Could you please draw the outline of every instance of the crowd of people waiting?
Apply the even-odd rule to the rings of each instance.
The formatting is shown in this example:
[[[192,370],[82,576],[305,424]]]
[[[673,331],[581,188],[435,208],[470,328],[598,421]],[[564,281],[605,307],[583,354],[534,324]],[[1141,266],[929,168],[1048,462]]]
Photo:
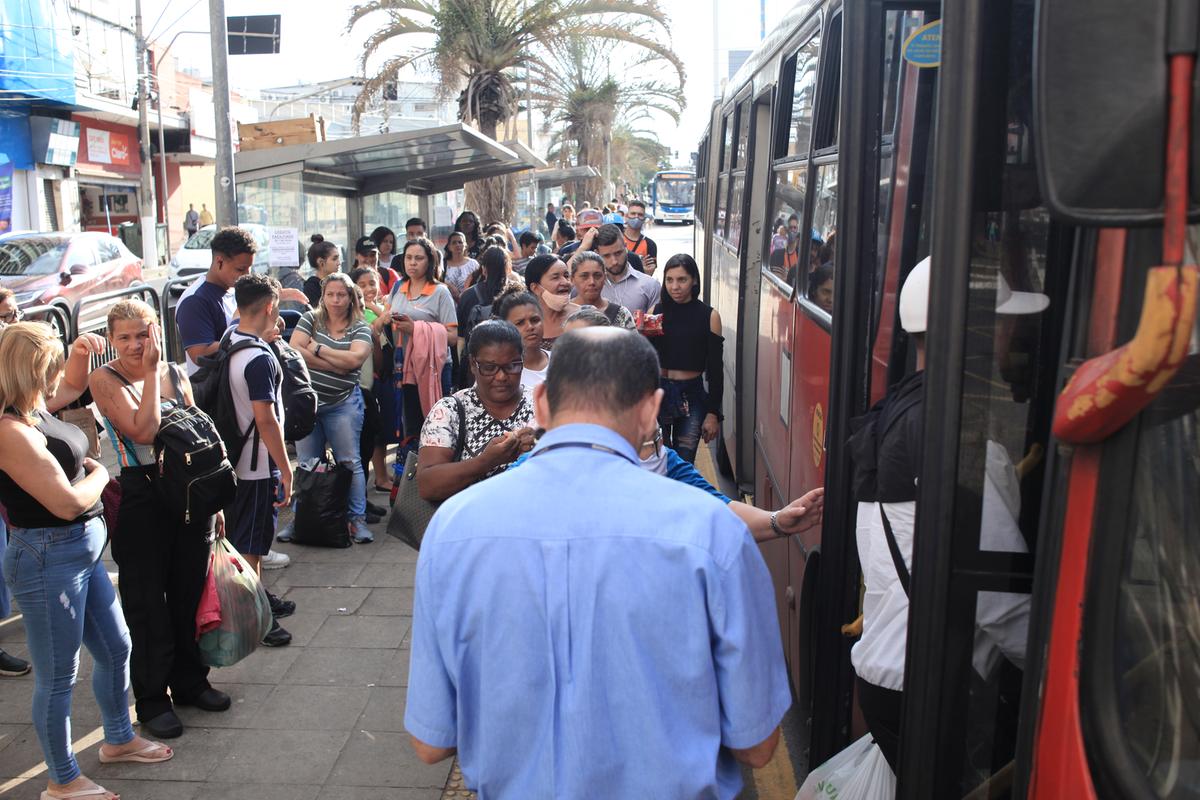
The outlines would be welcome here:
[[[251,271],[256,242],[242,228],[225,227],[212,238],[212,267],[182,295],[175,313],[187,369],[164,360],[157,312],[141,300],[123,299],[108,311],[107,343],[117,357],[91,370],[106,342],[89,333],[76,338],[68,354],[49,327],[6,312],[13,297],[0,294],[0,401],[0,491],[10,542],[2,573],[21,610],[35,672],[34,721],[49,769],[48,798],[97,789],[79,770],[70,746],[70,705],[81,643],[97,659],[92,681],[105,725],[101,761],[162,762],[172,749],[134,734],[124,697],[131,683],[140,730],[160,739],[182,735],[178,704],[219,712],[230,708],[230,696],[210,686],[193,631],[213,537],[225,536],[255,570],[286,565],[287,556],[270,550],[273,540],[288,541],[291,526],[278,527],[278,511],[292,503],[293,469],[285,441],[279,363],[270,345],[290,334],[290,347],[304,359],[318,400],[315,428],[293,444],[300,464],[331,452],[353,475],[347,510],[353,541],[367,545],[388,508],[371,501],[394,492],[394,471],[414,448],[418,453],[417,480],[421,497],[438,503],[530,459],[546,416],[535,408],[564,353],[556,346],[577,331],[606,327],[644,341],[656,364],[653,431],[638,431],[635,462],[645,471],[700,488],[727,505],[759,541],[812,526],[819,490],[773,513],[725,497],[693,467],[700,444],[718,436],[722,396],[722,324],[717,312],[701,300],[698,264],[686,253],[670,257],[657,279],[657,245],[641,233],[646,206],[635,201],[624,207],[547,210],[552,244],[462,212],[443,250],[432,244],[423,219],[408,220],[403,241],[385,226],[355,241],[353,267],[343,266],[339,247],[315,234],[306,256],[313,273],[298,290]],[[154,468],[153,442],[168,409],[195,405],[190,379],[219,348],[242,344],[230,357],[230,383],[240,429],[254,432],[236,458],[237,494],[225,510],[178,525]],[[87,436],[53,414],[89,389],[120,464],[118,509],[105,508],[110,475],[87,455]],[[273,623],[262,644],[283,647],[291,638],[278,621],[296,611],[294,603],[269,594]],[[108,541],[121,573],[119,607],[100,556]],[[29,669],[0,651],[0,674],[21,674]],[[281,305],[302,310],[291,329],[281,316]],[[593,375],[607,386],[621,375]],[[0,617],[8,593],[0,584]]]

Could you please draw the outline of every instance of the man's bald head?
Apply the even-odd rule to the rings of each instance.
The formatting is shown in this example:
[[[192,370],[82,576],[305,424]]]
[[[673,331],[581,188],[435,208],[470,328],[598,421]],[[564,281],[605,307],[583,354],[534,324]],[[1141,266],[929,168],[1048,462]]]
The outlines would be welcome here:
[[[658,389],[660,370],[657,354],[648,340],[636,332],[614,327],[595,327],[570,331],[557,339],[546,380],[546,396],[551,414],[557,415],[566,410],[589,410],[613,417],[625,413]]]

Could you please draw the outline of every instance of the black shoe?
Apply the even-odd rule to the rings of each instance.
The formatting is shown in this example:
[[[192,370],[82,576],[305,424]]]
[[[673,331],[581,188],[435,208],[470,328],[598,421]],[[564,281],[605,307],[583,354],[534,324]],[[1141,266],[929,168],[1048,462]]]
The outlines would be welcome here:
[[[284,600],[273,594],[268,593],[272,614],[277,619],[286,617],[292,615],[296,609],[296,605],[294,601]]]
[[[263,645],[269,647],[282,647],[290,644],[292,640],[291,634],[282,628],[279,624],[277,620],[273,620],[271,629],[262,641]]]
[[[221,712],[227,710],[231,707],[231,700],[230,696],[214,688],[210,687],[193,698],[189,700],[174,699],[175,706],[192,706],[208,712]]]
[[[156,739],[164,739],[177,738],[183,734],[183,726],[180,720],[173,710],[163,713],[151,719],[140,722],[142,729]]]
[[[381,517],[385,516],[388,512],[388,509],[368,501],[366,503],[366,514],[375,515]]]
[[[24,675],[31,671],[31,666],[29,662],[11,655],[0,649],[0,675],[14,677]]]

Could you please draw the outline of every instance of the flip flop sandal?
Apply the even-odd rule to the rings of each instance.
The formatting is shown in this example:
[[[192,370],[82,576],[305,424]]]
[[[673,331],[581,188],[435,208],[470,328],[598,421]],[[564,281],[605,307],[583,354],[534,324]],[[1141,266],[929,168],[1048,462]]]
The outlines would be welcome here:
[[[138,751],[113,756],[105,754],[102,749],[99,753],[99,761],[105,764],[130,762],[150,764],[163,762],[172,758],[174,754],[172,749],[164,745],[156,743],[149,743]],[[149,754],[157,750],[166,750],[166,755],[153,756]]]
[[[40,800],[74,800],[75,798],[98,797],[115,794],[97,785],[95,787],[58,795],[52,794],[47,790],[41,791]]]

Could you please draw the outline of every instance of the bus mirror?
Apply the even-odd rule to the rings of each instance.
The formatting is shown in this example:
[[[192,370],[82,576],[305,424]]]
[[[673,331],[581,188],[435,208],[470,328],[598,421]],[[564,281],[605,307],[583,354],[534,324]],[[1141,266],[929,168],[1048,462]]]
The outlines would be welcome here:
[[[1039,0],[1035,54],[1035,106],[1039,181],[1046,206],[1059,218],[1086,225],[1128,226],[1160,224],[1163,216],[1168,69],[1167,53],[1196,49],[1195,3],[1190,0],[1142,0],[1134,5],[1125,0]],[[1190,187],[1189,219],[1200,219],[1200,170],[1193,170]],[[1193,164],[1197,161],[1193,137]],[[1194,103],[1192,125],[1196,126]]]

